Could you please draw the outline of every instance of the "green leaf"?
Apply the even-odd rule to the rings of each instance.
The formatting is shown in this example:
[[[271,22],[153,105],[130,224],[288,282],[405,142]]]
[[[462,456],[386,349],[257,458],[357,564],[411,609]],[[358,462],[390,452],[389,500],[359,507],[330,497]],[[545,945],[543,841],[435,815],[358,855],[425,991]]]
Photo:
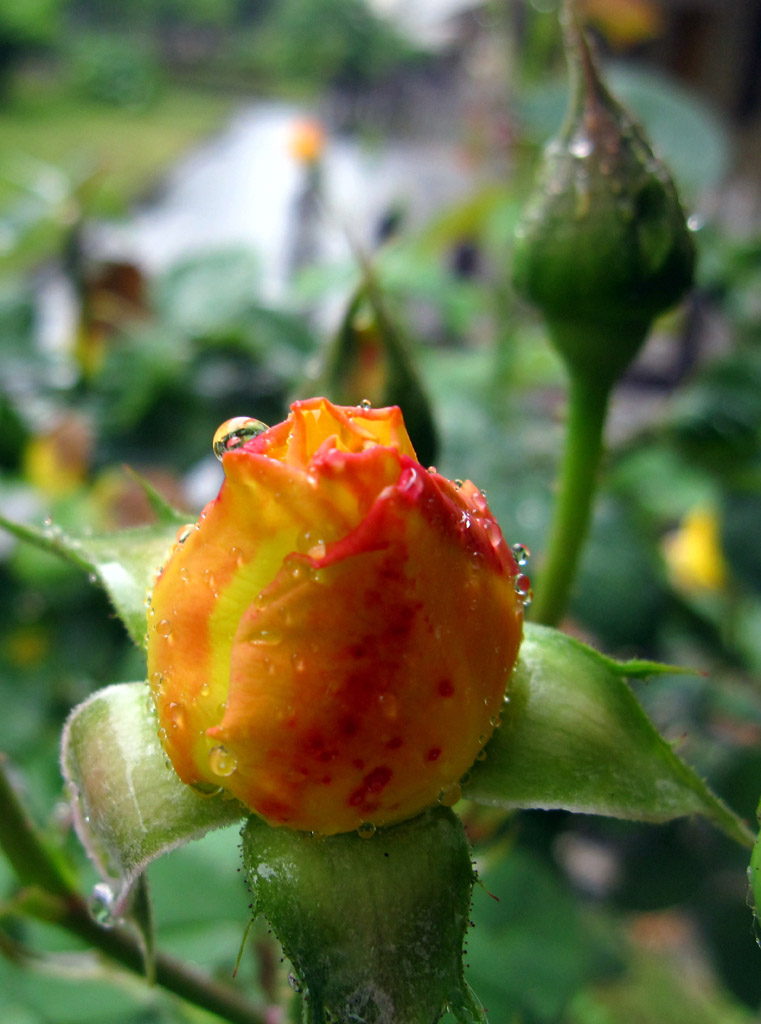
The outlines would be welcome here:
[[[0,515],[0,525],[20,539],[71,562],[90,574],[106,590],[117,612],[135,643],[144,647],[146,630],[146,598],[157,572],[167,557],[175,540],[178,527],[185,520],[177,513],[172,514],[165,509],[161,522],[154,525],[125,530],[109,534],[72,536],[53,524],[39,528],[10,521]]]
[[[724,804],[659,735],[633,695],[624,678],[673,673],[675,668],[645,661],[615,662],[559,631],[529,623],[509,689],[501,725],[486,748],[486,759],[475,764],[463,789],[464,797],[505,808],[563,809],[643,821],[662,822],[682,816],[701,814],[743,845],[750,845],[754,838],[744,822]]]
[[[448,1003],[459,1024],[478,1024],[486,1019],[462,976],[462,945],[468,919],[474,874],[463,826],[450,809],[437,807],[405,823],[373,832],[366,839],[354,832],[326,837],[268,825],[252,816],[243,831],[243,856],[257,910],[268,919],[298,975],[306,999],[306,1020],[311,1024],[324,1024],[326,1019],[342,1024],[364,1021],[387,1024],[434,1024]]]
[[[748,870],[748,875],[750,886],[750,903],[751,901],[757,930],[758,928],[759,914],[761,910],[761,832],[760,830],[754,845]],[[757,813],[759,823],[761,823],[761,802],[759,802]],[[756,933],[758,939],[759,935],[758,930]]]
[[[121,683],[100,690],[74,710],[65,724],[62,743],[62,771],[72,795],[76,832],[104,878],[115,880],[118,889],[111,910],[116,914],[125,907],[131,887],[150,861],[184,842],[200,837],[208,831],[240,819],[245,813],[240,804],[219,795],[205,796],[182,782],[168,764],[158,738],[156,717],[146,683]]]

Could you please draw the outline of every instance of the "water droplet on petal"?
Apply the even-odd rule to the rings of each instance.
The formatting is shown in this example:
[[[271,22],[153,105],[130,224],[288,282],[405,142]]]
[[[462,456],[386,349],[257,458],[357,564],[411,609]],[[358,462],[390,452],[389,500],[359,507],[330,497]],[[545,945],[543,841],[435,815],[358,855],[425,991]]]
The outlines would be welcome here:
[[[372,409],[372,403],[369,399],[365,398],[359,403],[359,407],[364,410],[368,410]]]
[[[233,774],[237,768],[237,760],[225,747],[220,745],[211,749],[209,753],[209,767],[213,774],[225,778]]]
[[[222,787],[209,783],[200,782],[190,783],[192,789],[201,796],[207,799],[218,796],[223,792]]]
[[[224,422],[215,433],[212,445],[215,456],[221,460],[226,452],[239,448],[248,441],[269,429],[267,425],[259,420],[246,417],[235,417]]]
[[[185,715],[185,706],[180,702],[171,701],[168,705],[166,711],[173,731],[183,728],[186,720]]]
[[[487,757],[487,753],[485,749],[479,751],[476,757],[476,761],[484,761]]]
[[[511,549],[516,562],[519,566],[523,567],[528,563],[531,553],[528,547],[520,542],[512,545]]]
[[[116,897],[110,886],[104,882],[94,884],[88,903],[88,909],[93,920],[102,927],[108,929],[114,927],[118,920],[114,908]]]
[[[484,523],[484,528],[491,544],[492,548],[496,550],[505,542],[500,528],[497,522],[493,519],[487,519]]]
[[[376,832],[376,826],[371,822],[362,822],[357,829],[357,833],[360,838],[367,839],[372,838]]]
[[[443,787],[438,796],[438,803],[443,806],[450,807],[454,806],[462,797],[461,785],[457,782]]]
[[[251,633],[247,640],[254,644],[275,645],[280,644],[283,639],[283,635],[280,631],[271,629],[260,629]]]
[[[169,637],[172,631],[172,627],[171,622],[167,619],[162,619],[156,624],[155,629],[158,635],[165,638]]]
[[[183,544],[188,538],[194,530],[195,524],[185,524],[178,529],[176,536],[176,544]]]
[[[533,597],[530,578],[524,574],[520,574],[515,577],[514,584],[515,593],[521,601],[525,608],[529,606]]]

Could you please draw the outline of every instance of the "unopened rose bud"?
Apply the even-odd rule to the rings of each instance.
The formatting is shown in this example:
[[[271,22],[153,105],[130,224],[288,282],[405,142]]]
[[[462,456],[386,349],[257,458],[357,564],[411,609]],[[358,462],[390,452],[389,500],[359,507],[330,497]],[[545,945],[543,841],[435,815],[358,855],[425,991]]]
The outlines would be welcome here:
[[[504,693],[521,639],[525,581],[480,491],[471,482],[452,482],[418,464],[398,408],[339,407],[319,398],[295,403],[287,420],[271,429],[238,418],[214,440],[227,476],[218,497],[206,507],[197,525],[184,529],[155,586],[149,611],[149,672],[164,748],[182,781],[208,789],[223,788],[272,824],[329,834],[402,821],[439,802],[454,802],[458,782],[485,745],[499,719]]]
[[[583,34],[569,10],[563,23],[573,88],[569,111],[559,136],[546,148],[534,192],[516,233],[513,274],[515,287],[541,310],[548,323],[552,340],[571,369],[612,382],[620,375],[638,351],[654,318],[679,300],[691,283],[695,260],[693,244],[676,190],[666,166],[655,156],[643,130],[607,90]]]

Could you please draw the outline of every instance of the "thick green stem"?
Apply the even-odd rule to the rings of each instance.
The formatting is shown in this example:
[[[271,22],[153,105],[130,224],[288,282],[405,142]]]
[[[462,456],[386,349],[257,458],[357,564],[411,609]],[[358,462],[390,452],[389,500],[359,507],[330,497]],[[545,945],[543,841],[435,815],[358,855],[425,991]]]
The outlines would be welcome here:
[[[144,976],[144,955],[138,939],[127,929],[120,927],[106,929],[97,924],[90,915],[85,901],[74,887],[68,873],[47,847],[23,808],[4,768],[5,757],[0,753],[0,847],[6,855],[22,885],[42,889],[52,899],[43,903],[41,917],[58,925],[134,973]],[[168,956],[159,953],[156,957],[156,982],[169,991],[233,1024],[265,1024],[266,1015],[264,1011],[252,1005],[233,990],[217,983]]]
[[[532,609],[532,619],[547,625],[556,625],[564,614],[577,568],[580,553],[589,525],[603,443],[603,434],[611,386],[583,371],[571,371],[566,440],[560,476],[560,489],[546,557],[538,582],[537,592]]]

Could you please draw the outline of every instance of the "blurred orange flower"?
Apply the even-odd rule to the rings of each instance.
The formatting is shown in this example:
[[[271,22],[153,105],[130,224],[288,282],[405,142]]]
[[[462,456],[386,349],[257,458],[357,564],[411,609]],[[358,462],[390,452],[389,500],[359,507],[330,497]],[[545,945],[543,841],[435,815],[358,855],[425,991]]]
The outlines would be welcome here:
[[[305,164],[314,164],[319,160],[323,152],[325,144],[325,137],[323,128],[317,121],[307,119],[298,121],[293,125],[289,143],[289,149],[292,156],[299,162]]]

